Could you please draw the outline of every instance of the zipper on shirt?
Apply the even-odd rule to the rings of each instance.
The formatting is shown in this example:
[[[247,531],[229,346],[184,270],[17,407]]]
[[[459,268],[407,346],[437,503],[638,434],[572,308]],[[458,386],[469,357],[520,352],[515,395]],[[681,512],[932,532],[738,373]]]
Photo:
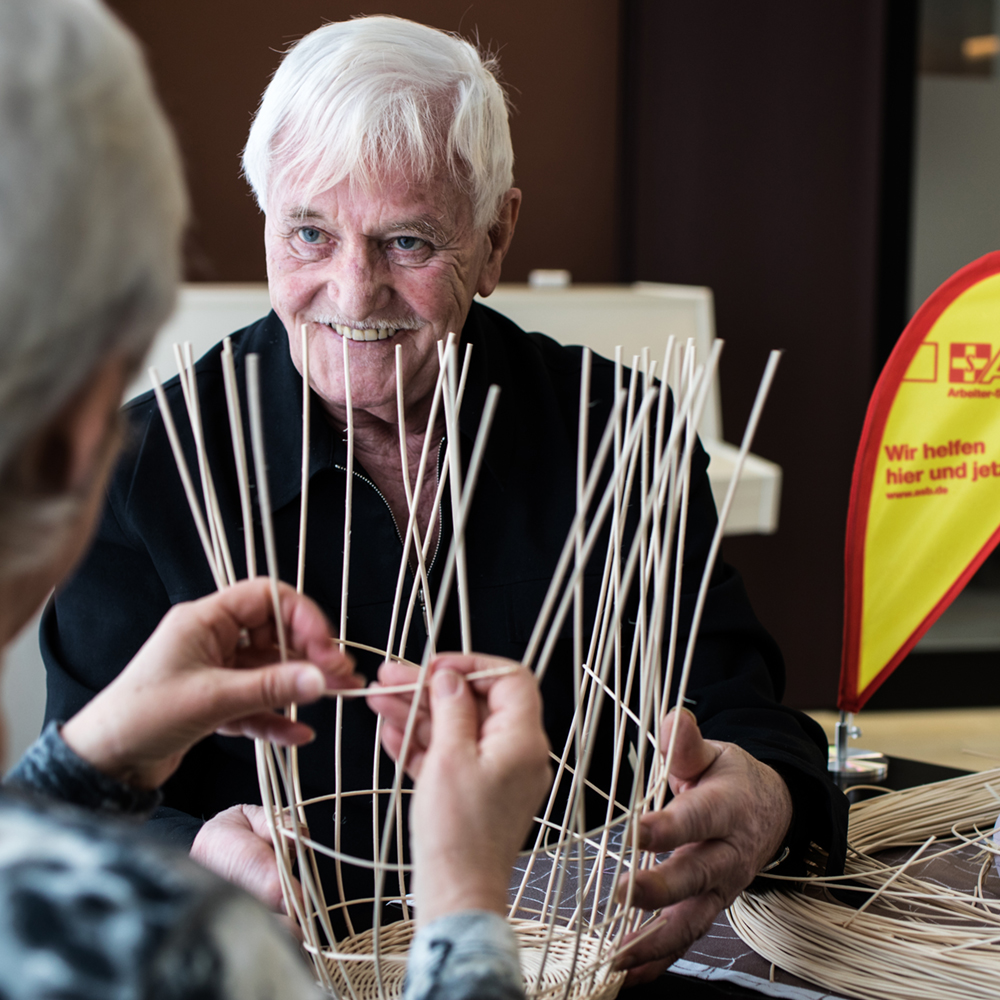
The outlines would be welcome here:
[[[402,547],[403,543],[402,534],[392,509],[384,495],[375,483],[369,478],[356,470],[352,470],[352,474],[372,488],[382,501],[389,513],[398,539]],[[443,504],[443,498],[438,509],[438,519],[439,529],[434,552],[431,560],[427,566],[427,574],[429,578],[439,552],[442,534]],[[436,476],[436,487],[440,482],[441,466],[443,459],[442,451],[444,443],[443,436],[439,443]],[[425,609],[425,599],[422,587],[418,587],[418,598],[422,609]],[[334,467],[346,473],[346,467],[338,463],[334,463]]]

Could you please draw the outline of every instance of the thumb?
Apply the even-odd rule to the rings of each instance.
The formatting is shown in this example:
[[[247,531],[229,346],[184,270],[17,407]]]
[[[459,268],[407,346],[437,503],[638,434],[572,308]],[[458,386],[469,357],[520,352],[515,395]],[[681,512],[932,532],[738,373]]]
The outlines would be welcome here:
[[[263,710],[284,707],[293,703],[310,703],[319,698],[327,688],[327,678],[317,666],[305,663],[282,663],[249,670],[223,670],[219,672],[219,685],[214,704],[220,722]]]
[[[478,736],[478,716],[475,699],[465,679],[461,674],[443,667],[432,674],[430,688],[432,730],[430,746],[432,750],[442,751],[459,750],[477,742]]]
[[[693,714],[687,708],[673,709],[665,721],[662,742],[664,753],[668,751],[671,739],[674,745],[670,768],[670,779],[683,782],[696,780],[718,757],[721,751],[717,745],[702,738],[697,722]]]

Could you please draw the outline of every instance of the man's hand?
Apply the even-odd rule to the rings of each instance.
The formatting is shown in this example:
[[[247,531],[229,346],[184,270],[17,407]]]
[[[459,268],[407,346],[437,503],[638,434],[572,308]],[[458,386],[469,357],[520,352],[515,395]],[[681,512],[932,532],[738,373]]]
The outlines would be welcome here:
[[[99,770],[139,789],[159,787],[174,771],[191,745],[214,732],[264,738],[287,745],[305,744],[315,736],[310,727],[273,711],[293,703],[312,703],[328,690],[361,687],[365,681],[354,673],[352,659],[340,652],[322,612],[314,603],[282,583],[279,592],[289,651],[298,661],[278,664],[276,630],[268,580],[259,579],[238,584],[211,596],[173,607],[124,671],[62,728],[62,737],[71,748]]]
[[[706,932],[718,913],[727,906],[777,854],[792,820],[792,800],[786,784],[776,772],[733,744],[703,740],[693,715],[685,709],[667,716],[661,749],[665,751],[673,725],[678,729],[669,782],[675,796],[665,809],[642,817],[639,838],[642,849],[658,852],[674,851],[660,866],[636,874],[631,902],[648,911],[663,911],[632,937],[642,938],[620,955],[615,966],[629,970],[625,986],[650,981],[671,965],[696,940]],[[629,879],[624,876],[619,885],[619,899],[626,900]]]
[[[468,683],[462,675],[496,666],[513,666],[501,658],[447,654],[432,662],[429,689],[429,740],[419,743],[409,758],[410,770],[418,779],[410,813],[411,840],[418,922],[423,926],[442,915],[468,909],[485,909],[505,914],[512,866],[550,781],[549,744],[541,722],[541,700],[534,677],[525,669]],[[399,723],[383,717],[383,737],[398,749],[403,735]]]
[[[253,895],[271,910],[280,913],[286,912],[273,845],[263,807],[255,805],[236,805],[218,814],[202,826],[191,848],[190,855],[197,863]],[[301,888],[296,880],[292,889],[301,897]]]

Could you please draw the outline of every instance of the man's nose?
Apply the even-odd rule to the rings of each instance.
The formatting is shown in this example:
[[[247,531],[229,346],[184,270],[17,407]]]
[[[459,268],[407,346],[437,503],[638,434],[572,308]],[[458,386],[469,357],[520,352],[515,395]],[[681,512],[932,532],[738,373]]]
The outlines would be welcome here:
[[[387,281],[388,277],[380,259],[377,249],[362,241],[343,244],[331,258],[327,279],[328,293],[344,320],[357,321],[366,319],[389,302],[391,291]]]

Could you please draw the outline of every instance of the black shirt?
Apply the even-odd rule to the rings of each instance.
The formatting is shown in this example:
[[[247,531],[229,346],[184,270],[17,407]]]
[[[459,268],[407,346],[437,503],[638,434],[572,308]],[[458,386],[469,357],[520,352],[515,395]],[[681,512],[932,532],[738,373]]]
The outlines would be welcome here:
[[[502,391],[466,533],[473,648],[518,660],[523,653],[575,510],[576,447],[581,351],[523,331],[501,315],[476,302],[463,329],[462,342],[474,345],[460,421],[464,461],[468,458],[488,387],[496,382]],[[202,596],[214,588],[152,394],[143,395],[125,407],[132,439],[111,480],[99,535],[80,569],[50,604],[42,625],[42,648],[48,672],[47,719],[67,719],[124,667],[173,603]],[[785,682],[780,650],[756,619],[737,573],[719,560],[705,606],[688,694],[705,737],[735,742],[782,774],[794,793],[796,850],[811,838],[829,850],[834,867],[842,862],[846,827],[846,801],[827,778],[824,732],[806,716],[778,704]],[[232,336],[240,393],[246,354],[259,353],[270,485],[281,578],[295,582],[299,514],[302,380],[290,360],[286,330],[274,314]],[[347,637],[384,649],[402,546],[390,509],[356,461]],[[347,449],[313,393],[310,494],[305,590],[336,623],[339,617]],[[181,841],[192,841],[200,821],[235,803],[260,801],[251,742],[214,735],[194,748],[164,790],[165,806],[152,821]],[[206,445],[238,578],[245,575],[242,522],[218,345],[197,362],[197,375]],[[707,473],[708,458],[699,445],[694,458],[682,588],[681,647],[717,519]],[[300,755],[303,792],[307,798],[333,791],[334,703],[326,700],[301,711],[319,738]],[[362,700],[347,700],[344,707],[343,780],[345,789],[371,787],[375,719]],[[554,746],[561,747],[572,716],[572,639],[568,625],[542,685],[546,725]],[[595,451],[614,399],[614,364],[593,358],[590,450]],[[341,833],[345,852],[371,852],[371,807],[360,799],[347,799]],[[192,470],[196,468],[194,449],[177,379],[165,386]],[[457,608],[452,600],[437,648],[460,649]],[[411,628],[406,656],[419,662],[426,636],[418,613]],[[604,556],[600,544],[588,572],[587,598],[595,604]],[[332,844],[330,808],[310,818],[313,837]],[[379,657],[358,653],[359,669],[374,679]],[[431,568],[431,590],[436,588],[447,546],[443,544]],[[450,538],[450,515],[445,491],[442,538]],[[383,781],[391,781],[392,764],[382,759]],[[258,525],[257,552],[264,553]]]

